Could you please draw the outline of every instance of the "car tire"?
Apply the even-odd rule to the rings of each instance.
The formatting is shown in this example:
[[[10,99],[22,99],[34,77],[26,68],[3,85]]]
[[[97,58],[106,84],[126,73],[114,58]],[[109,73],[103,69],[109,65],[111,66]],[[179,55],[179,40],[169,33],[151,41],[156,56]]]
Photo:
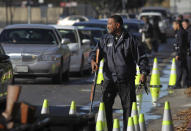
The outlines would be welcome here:
[[[63,73],[62,74],[63,70],[63,62],[61,59],[61,64],[60,65],[62,66],[60,66],[57,74],[52,77],[52,83],[55,84],[61,84],[62,83],[62,79],[63,75],[62,77]]]

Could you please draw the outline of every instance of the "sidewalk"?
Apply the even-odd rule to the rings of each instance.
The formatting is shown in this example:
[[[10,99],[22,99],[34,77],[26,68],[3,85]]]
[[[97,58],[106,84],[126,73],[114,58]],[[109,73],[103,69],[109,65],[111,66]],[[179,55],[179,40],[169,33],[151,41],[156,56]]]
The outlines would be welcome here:
[[[175,90],[173,95],[169,95],[164,97],[160,99],[159,100],[160,106],[152,109],[154,110],[150,111],[154,114],[160,115],[161,117],[160,119],[149,121],[151,122],[147,123],[147,127],[148,131],[161,131],[162,123],[163,112],[164,104],[165,101],[169,101],[170,103],[172,116],[173,118],[173,122],[175,129],[175,131],[186,131],[182,129],[179,127],[185,126],[185,122],[184,118],[180,118],[181,116],[181,112],[186,112],[184,111],[191,107],[191,97],[187,97],[184,93],[184,91],[187,89],[177,89]],[[177,115],[178,114],[180,115]]]

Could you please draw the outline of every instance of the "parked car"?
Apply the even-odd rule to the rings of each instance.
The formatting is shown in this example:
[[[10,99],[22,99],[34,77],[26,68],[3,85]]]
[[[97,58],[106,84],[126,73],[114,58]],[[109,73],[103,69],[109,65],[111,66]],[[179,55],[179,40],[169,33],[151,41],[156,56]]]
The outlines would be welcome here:
[[[11,25],[4,28],[0,36],[0,42],[2,45],[7,55],[9,55],[12,63],[14,72],[13,71],[14,77],[50,77],[54,83],[61,83],[63,79],[68,79],[68,75],[70,62],[70,52],[68,46],[62,41],[60,36],[56,29],[54,27],[46,25],[34,24],[18,24],[14,25]]]
[[[102,28],[106,30],[107,28],[107,20],[103,19],[105,20],[93,20],[81,22],[74,23],[73,26],[84,27],[89,27],[98,28]]]
[[[167,35],[168,37],[172,28],[170,21],[170,20],[165,17],[160,13],[154,12],[143,12],[145,13],[140,13],[139,18],[140,19],[144,18],[142,17],[147,17],[152,25],[154,25],[154,19],[158,21],[158,25],[161,33],[161,36],[160,36],[162,39],[161,38],[162,42],[165,42],[167,38]]]
[[[91,52],[91,40],[87,38],[89,37],[87,36],[86,36],[80,32],[80,31],[77,27],[73,26],[63,26],[53,25],[59,32],[60,33],[63,40],[66,41],[67,41],[67,45],[68,45],[70,50],[72,54],[71,57],[70,68],[70,72],[78,72],[82,75],[85,70],[90,70],[90,65],[88,61],[90,50]]]
[[[0,44],[0,103],[1,103],[5,102],[7,93],[7,87],[10,83],[11,85],[13,81],[13,71],[11,62],[9,56],[6,55],[4,51],[4,50]]]
[[[141,9],[141,13],[147,13],[151,12],[155,13],[159,13],[164,17],[170,19],[171,19],[171,17],[172,15],[168,9],[161,7],[145,7]]]
[[[89,21],[89,18],[85,16],[75,15],[71,15],[73,16],[68,16],[64,18],[60,18],[57,22],[57,25],[72,25],[77,22],[85,21]]]
[[[141,37],[141,33],[140,35],[139,30],[142,26],[143,28],[144,23],[143,21],[135,19],[127,19],[123,21],[124,23],[124,28],[134,35],[139,36],[137,37]],[[107,19],[102,19],[104,20],[93,20],[86,22],[79,22],[74,24],[74,26],[81,27],[87,27],[100,28],[105,29],[106,32],[107,28]]]
[[[78,29],[80,33],[80,34],[84,34],[82,35],[88,39],[90,39],[91,43],[90,42],[91,48],[94,48],[97,43],[98,41],[99,43],[99,41],[104,34],[108,32],[106,30],[102,28],[90,27],[80,27],[79,25]]]
[[[153,19],[156,18],[158,20],[159,24],[159,26],[161,33],[166,33],[169,29],[171,25],[169,19],[167,19],[164,17],[163,16],[161,13],[151,12],[147,12],[145,13],[140,13],[139,18],[139,19],[143,19],[141,18],[145,17],[149,18],[150,21],[153,25]]]

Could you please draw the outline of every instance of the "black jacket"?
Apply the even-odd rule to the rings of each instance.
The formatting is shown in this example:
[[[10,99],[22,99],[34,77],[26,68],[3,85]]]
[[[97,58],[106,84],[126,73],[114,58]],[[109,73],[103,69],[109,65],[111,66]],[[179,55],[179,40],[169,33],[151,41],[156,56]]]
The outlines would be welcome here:
[[[143,32],[145,33],[145,37],[148,38],[152,38],[153,36],[153,29],[152,24],[150,24],[149,22],[144,24],[146,25],[143,27]]]
[[[176,43],[175,43],[177,47],[176,51],[176,55],[182,57],[184,57],[186,55],[188,42],[188,38],[187,33],[184,29],[181,28],[175,32],[176,34],[175,33],[175,38],[176,42],[175,40]]]
[[[191,26],[189,26],[187,30],[186,29],[188,36],[188,52],[191,56]]]
[[[103,71],[104,75],[104,79],[116,81],[122,81],[133,80],[135,79],[136,69],[136,63],[139,65],[141,73],[143,73],[148,74],[149,72],[148,58],[146,57],[145,50],[143,46],[140,41],[130,34],[128,32],[124,31],[118,41],[116,41],[114,36],[110,34],[108,34],[104,35],[100,41],[92,51],[90,54],[90,58],[91,60],[95,60],[96,56],[96,50],[100,48],[100,59],[104,57],[104,66]]]

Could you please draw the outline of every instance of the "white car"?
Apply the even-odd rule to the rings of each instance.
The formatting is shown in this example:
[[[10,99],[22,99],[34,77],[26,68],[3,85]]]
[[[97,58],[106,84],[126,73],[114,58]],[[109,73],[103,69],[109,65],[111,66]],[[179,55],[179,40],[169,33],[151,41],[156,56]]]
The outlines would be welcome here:
[[[90,50],[91,52],[91,42],[86,35],[82,34],[78,28],[74,26],[63,26],[53,25],[58,31],[62,37],[63,43],[69,43],[66,45],[68,45],[71,52],[72,53],[70,63],[70,72],[80,72],[81,76],[85,70],[90,70],[90,65],[88,61]]]
[[[87,17],[78,15],[72,15],[74,16],[69,16],[62,19],[61,17],[57,22],[57,25],[68,25],[72,26],[74,23],[79,22],[85,21],[89,21],[89,19]]]
[[[159,26],[161,33],[166,33],[170,28],[170,23],[169,19],[165,18],[162,14],[163,13],[153,12],[142,12],[144,13],[140,13],[139,18],[140,19],[142,19],[142,17],[148,17],[151,21],[153,19],[151,18],[157,17],[157,18],[159,21]],[[151,24],[153,24],[152,21],[151,22]]]

